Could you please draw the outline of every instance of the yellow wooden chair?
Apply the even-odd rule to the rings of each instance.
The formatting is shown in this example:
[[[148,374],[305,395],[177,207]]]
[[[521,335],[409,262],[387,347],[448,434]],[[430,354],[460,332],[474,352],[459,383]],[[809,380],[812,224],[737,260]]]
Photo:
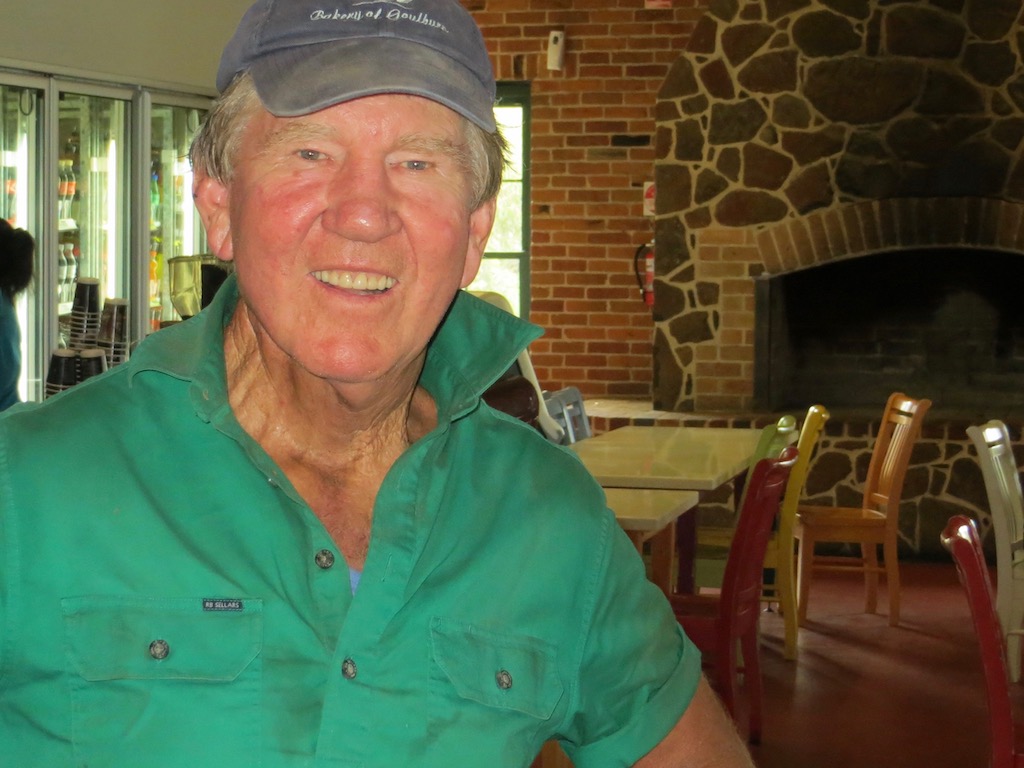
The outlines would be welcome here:
[[[721,588],[726,560],[735,530],[735,520],[728,525],[720,524],[699,526],[697,532],[697,549],[695,563],[695,588]],[[776,422],[765,426],[762,430],[744,475],[736,481],[735,508],[737,516],[745,501],[747,480],[754,466],[763,458],[777,458],[784,447],[791,443],[796,429],[796,419],[791,415],[784,415]]]
[[[889,624],[895,626],[899,624],[900,588],[897,546],[898,540],[898,515],[904,480],[912,450],[920,433],[923,419],[932,403],[927,399],[913,399],[901,392],[895,392],[888,399],[873,447],[860,507],[799,506],[794,533],[799,544],[798,567],[798,624],[805,625],[812,574],[819,570],[863,572],[865,583],[865,612],[872,613],[876,611],[879,573],[885,573],[889,600]],[[815,554],[815,545],[820,542],[859,543],[861,556],[824,556]],[[878,563],[878,546],[883,547],[883,564]]]
[[[777,529],[769,542],[763,567],[774,572],[773,582],[765,584],[761,601],[777,603],[783,618],[785,634],[784,655],[786,659],[793,660],[797,658],[797,639],[798,629],[795,542],[794,530],[799,502],[803,490],[811,459],[824,426],[830,415],[824,406],[815,404],[809,408],[801,428],[797,443],[798,457],[790,473],[785,492],[780,508]]]

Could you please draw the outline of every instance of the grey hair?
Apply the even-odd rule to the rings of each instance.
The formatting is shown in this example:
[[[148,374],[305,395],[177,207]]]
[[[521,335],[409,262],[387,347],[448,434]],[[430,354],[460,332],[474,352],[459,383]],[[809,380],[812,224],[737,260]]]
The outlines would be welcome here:
[[[246,122],[263,107],[249,72],[242,72],[214,102],[192,143],[189,155],[194,170],[224,183],[231,182],[234,170],[234,162]],[[493,132],[486,131],[467,119],[462,117],[467,153],[466,162],[471,184],[470,211],[498,195],[508,155],[508,144],[499,129]]]

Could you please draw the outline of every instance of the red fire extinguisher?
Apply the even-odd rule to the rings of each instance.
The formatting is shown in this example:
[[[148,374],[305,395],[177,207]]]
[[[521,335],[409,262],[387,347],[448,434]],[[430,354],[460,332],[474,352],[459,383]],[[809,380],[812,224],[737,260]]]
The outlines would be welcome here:
[[[640,245],[634,254],[634,270],[643,300],[648,307],[652,307],[654,302],[655,251],[653,242]]]

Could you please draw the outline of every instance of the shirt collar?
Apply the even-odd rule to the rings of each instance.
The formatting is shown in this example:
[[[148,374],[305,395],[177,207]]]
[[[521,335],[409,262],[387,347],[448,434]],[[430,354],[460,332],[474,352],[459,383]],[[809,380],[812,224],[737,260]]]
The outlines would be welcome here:
[[[428,346],[428,352],[421,382],[437,403],[439,419],[453,419],[475,407],[480,395],[509,368],[523,349],[542,334],[542,329],[461,290]],[[231,274],[208,306],[194,318],[160,331],[138,347],[131,359],[132,378],[146,371],[153,371],[191,382],[192,396],[200,416],[210,420],[217,409],[227,407],[226,374],[223,351],[224,330],[232,315],[238,300],[237,279]]]
[[[480,395],[503,374],[507,371],[523,349],[542,334],[542,329],[461,290],[430,344],[421,382],[438,404],[439,418],[454,418],[476,405]]]

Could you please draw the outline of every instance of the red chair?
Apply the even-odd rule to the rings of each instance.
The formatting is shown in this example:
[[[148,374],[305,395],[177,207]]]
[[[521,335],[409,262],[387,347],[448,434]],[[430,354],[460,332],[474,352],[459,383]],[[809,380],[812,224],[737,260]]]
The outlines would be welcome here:
[[[676,616],[684,630],[702,652],[708,677],[734,721],[751,743],[759,743],[761,734],[763,699],[760,657],[759,617],[761,612],[762,570],[773,521],[779,512],[780,502],[797,455],[796,447],[786,447],[778,459],[763,459],[756,464],[747,481],[747,489],[726,563],[720,594],[673,594],[670,599]],[[741,673],[748,700],[748,715],[742,718],[739,703],[739,678]],[[736,655],[739,647],[742,659]]]
[[[962,514],[950,518],[941,536],[942,544],[951,552],[966,593],[976,634],[979,642],[987,691],[991,730],[992,751],[990,768],[1024,768],[1024,751],[1016,745],[1024,743],[1016,733],[1009,688],[1005,641],[995,609],[991,581],[974,521]]]

